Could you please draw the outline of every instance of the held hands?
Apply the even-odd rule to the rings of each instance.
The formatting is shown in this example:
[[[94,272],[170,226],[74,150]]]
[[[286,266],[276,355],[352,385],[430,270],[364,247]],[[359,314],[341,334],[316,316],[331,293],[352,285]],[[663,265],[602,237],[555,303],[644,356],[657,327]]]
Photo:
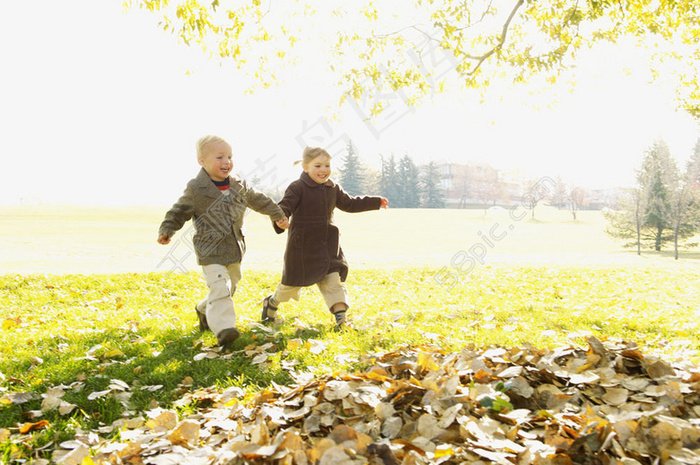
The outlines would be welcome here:
[[[170,237],[168,237],[168,235],[164,233],[165,234],[161,234],[158,238],[157,241],[159,244],[166,245],[170,243]]]
[[[381,208],[388,208],[388,199],[384,198],[382,198],[381,201]]]
[[[286,230],[289,226],[289,220],[287,217],[283,218],[283,219],[275,221],[275,224],[281,229]]]

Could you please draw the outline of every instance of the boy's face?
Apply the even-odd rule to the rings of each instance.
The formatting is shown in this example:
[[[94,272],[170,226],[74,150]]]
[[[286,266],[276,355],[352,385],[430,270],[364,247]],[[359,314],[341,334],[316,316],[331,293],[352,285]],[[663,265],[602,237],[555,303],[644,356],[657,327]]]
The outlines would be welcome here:
[[[312,160],[307,164],[301,164],[304,170],[311,178],[315,183],[322,184],[326,182],[330,176],[331,172],[331,162],[330,158],[324,155],[320,155]]]
[[[212,180],[217,181],[223,181],[228,177],[232,170],[232,152],[231,148],[227,143],[219,141],[220,142],[211,142],[204,147],[203,151],[202,158],[198,159],[199,164],[203,167]]]

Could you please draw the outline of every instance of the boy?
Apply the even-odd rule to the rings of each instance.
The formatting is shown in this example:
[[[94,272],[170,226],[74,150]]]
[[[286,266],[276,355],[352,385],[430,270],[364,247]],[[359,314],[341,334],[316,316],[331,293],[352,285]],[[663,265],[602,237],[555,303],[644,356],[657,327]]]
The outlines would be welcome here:
[[[173,236],[189,219],[194,218],[195,233],[193,241],[198,263],[202,266],[204,275],[209,291],[207,297],[196,305],[195,310],[198,315],[200,331],[211,329],[220,345],[230,344],[240,335],[235,326],[235,314],[232,296],[241,277],[241,263],[246,247],[242,230],[244,214],[247,207],[270,217],[278,227],[285,229],[289,223],[283,211],[272,199],[248,186],[246,182],[230,176],[233,167],[231,146],[223,139],[217,136],[209,135],[201,138],[197,143],[198,162],[202,167],[197,177],[189,181],[183,194],[167,213],[160,227],[157,241],[161,244],[168,244]]]

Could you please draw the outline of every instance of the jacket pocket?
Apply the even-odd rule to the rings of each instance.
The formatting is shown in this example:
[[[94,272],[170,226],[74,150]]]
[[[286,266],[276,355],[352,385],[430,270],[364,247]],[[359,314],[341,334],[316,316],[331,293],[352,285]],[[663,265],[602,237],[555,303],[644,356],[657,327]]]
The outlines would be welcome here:
[[[223,233],[214,230],[203,234],[196,234],[193,238],[193,242],[196,251],[199,257],[204,257],[213,254],[216,249],[221,245],[225,237]]]
[[[246,249],[245,236],[243,228],[241,228],[237,230],[237,234],[239,246],[241,249],[241,253],[245,255]]]

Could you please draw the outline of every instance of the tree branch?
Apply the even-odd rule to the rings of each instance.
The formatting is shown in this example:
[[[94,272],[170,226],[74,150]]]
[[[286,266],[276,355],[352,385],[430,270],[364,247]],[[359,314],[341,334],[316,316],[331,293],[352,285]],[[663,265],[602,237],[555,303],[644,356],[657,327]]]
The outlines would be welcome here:
[[[473,69],[466,74],[468,75],[474,75],[483,63],[486,60],[504,45],[506,38],[509,26],[517,11],[523,4],[525,0],[518,0],[503,26],[501,35],[498,44],[481,56],[473,56],[465,53],[466,58],[477,61]]]

